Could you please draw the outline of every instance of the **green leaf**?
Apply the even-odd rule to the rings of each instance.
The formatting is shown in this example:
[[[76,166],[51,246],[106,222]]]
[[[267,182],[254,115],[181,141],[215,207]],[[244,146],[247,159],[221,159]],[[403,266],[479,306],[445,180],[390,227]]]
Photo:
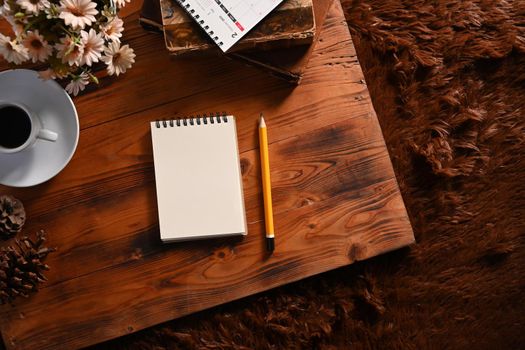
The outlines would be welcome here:
[[[98,85],[99,83],[99,82],[98,78],[94,75],[90,73],[89,72],[89,77],[91,81]]]

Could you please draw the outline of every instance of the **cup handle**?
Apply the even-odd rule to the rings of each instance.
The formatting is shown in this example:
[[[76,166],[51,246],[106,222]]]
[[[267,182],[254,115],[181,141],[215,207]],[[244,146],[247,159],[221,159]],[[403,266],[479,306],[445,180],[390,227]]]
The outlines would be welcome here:
[[[41,129],[38,134],[37,137],[37,138],[49,141],[54,142],[57,140],[58,136],[58,134],[52,131],[45,129]]]

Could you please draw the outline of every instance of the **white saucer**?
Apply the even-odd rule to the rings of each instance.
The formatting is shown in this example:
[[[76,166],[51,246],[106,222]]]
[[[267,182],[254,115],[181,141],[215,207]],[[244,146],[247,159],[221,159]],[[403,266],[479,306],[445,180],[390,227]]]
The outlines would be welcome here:
[[[59,173],[70,161],[77,147],[79,135],[79,124],[77,112],[71,98],[59,84],[52,80],[44,81],[39,78],[37,72],[23,69],[0,72],[0,100],[13,101],[26,105],[40,117],[44,128],[52,130],[59,135],[56,142],[51,142],[39,139],[30,147],[20,152],[12,154],[0,153],[0,184],[15,187],[24,187],[33,186],[45,182]]]

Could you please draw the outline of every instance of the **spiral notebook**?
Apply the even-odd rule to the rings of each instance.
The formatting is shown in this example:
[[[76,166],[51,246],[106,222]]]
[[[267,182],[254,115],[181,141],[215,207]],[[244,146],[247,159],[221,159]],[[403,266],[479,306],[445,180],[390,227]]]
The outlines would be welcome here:
[[[284,0],[175,0],[181,5],[208,34],[217,45],[225,52],[230,48],[253,28],[258,23],[280,4]]]
[[[235,120],[234,116],[222,114],[209,115],[151,122],[151,127],[161,241],[166,242],[247,234],[241,174]]]

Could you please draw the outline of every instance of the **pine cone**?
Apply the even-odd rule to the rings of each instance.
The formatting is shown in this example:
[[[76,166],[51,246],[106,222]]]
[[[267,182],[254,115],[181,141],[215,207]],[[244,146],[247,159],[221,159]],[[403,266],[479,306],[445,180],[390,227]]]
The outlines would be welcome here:
[[[43,273],[44,271],[49,270],[49,266],[43,263],[48,254],[56,250],[55,249],[44,247],[45,237],[45,232],[41,231],[37,233],[36,242],[26,236],[15,241],[15,245],[0,249],[0,305],[12,302],[17,296],[28,297],[32,293],[37,291],[39,284],[47,280]]]
[[[18,232],[20,232],[25,222],[26,216],[24,208],[22,202],[15,198],[11,196],[7,195],[2,195],[0,198],[0,238],[5,240],[13,236]]]

